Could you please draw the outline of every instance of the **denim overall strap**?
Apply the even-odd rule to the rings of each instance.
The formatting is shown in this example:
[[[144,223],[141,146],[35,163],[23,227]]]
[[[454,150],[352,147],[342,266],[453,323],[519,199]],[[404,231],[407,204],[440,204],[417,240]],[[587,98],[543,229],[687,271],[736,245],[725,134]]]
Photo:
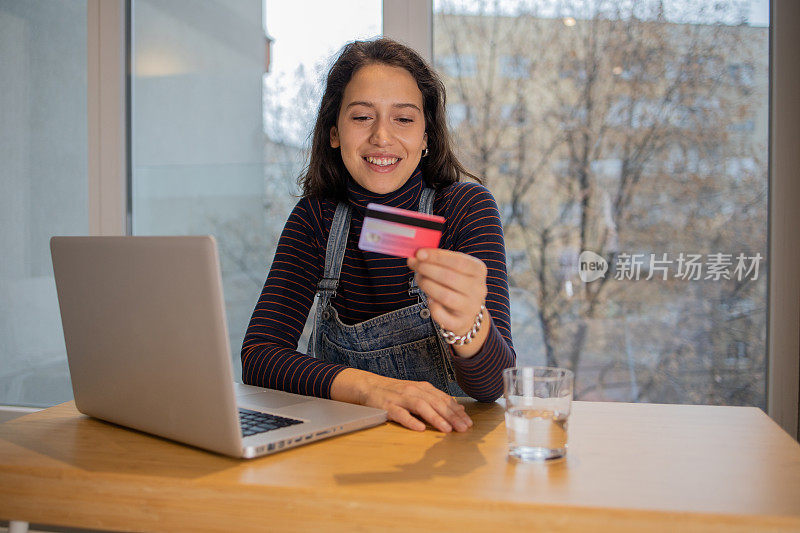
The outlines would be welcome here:
[[[433,206],[435,195],[435,190],[431,188],[425,187],[422,192],[419,207],[420,212],[428,214],[432,214],[433,210]]]
[[[323,277],[318,286],[318,295],[322,298],[323,308],[327,306],[331,298],[335,297],[341,271],[342,261],[346,248],[351,216],[351,211],[348,205],[344,203],[339,203],[334,215],[327,243],[325,263]]]
[[[320,323],[322,319],[328,320],[330,316],[329,308],[331,299],[335,297],[342,265],[342,261],[346,247],[350,224],[351,212],[348,205],[340,202],[337,206],[332,222],[326,248],[326,255],[323,276],[317,287],[317,302],[315,307],[312,331],[309,341],[309,354],[318,357],[319,348],[318,343],[318,334],[320,330]]]

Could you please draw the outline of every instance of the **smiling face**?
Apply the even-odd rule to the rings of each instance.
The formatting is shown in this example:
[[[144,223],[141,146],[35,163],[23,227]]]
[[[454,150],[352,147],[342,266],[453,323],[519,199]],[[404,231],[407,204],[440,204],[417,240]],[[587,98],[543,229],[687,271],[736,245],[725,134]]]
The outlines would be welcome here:
[[[384,194],[395,191],[405,183],[419,163],[422,152],[427,146],[422,95],[413,76],[406,69],[380,64],[372,64],[359,69],[345,88],[336,126],[330,129],[330,143],[333,148],[339,148],[345,166],[355,181],[370,192]]]

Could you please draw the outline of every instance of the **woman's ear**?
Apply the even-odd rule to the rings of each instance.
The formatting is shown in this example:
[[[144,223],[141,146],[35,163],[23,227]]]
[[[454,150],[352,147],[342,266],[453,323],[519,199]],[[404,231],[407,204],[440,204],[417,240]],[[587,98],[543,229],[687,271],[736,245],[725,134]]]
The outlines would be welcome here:
[[[427,140],[428,139],[427,132],[425,132],[423,136],[423,138],[424,144],[422,149],[424,150],[427,149],[428,145]]]
[[[338,129],[334,126],[332,126],[330,132],[330,144],[332,148],[339,148],[340,146],[340,142],[338,133]]]

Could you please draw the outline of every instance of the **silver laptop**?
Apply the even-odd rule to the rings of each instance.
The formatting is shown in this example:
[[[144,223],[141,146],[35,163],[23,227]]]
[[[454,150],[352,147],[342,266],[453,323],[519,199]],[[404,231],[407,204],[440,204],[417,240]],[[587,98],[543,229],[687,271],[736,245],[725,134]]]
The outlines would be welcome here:
[[[50,242],[56,283],[75,402],[80,413],[230,456],[249,458],[279,451],[334,435],[380,424],[386,420],[386,412],[378,409],[234,383],[216,243],[212,236],[182,237],[53,237]]]

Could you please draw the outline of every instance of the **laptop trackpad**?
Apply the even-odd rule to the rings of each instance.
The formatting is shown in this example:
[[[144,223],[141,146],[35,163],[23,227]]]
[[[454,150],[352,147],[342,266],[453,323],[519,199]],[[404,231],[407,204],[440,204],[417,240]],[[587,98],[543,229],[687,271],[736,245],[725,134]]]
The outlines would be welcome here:
[[[287,394],[279,391],[264,390],[256,393],[241,395],[237,396],[237,403],[243,407],[252,407],[266,409],[276,409],[308,401],[312,398],[303,397],[298,395]]]

